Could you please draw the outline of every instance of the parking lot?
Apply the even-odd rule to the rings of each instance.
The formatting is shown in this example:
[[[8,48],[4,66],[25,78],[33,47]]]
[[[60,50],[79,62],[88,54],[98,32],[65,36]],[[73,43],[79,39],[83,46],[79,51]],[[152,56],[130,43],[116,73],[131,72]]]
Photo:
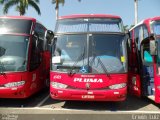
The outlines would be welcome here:
[[[76,110],[90,110],[97,111],[95,110],[108,111],[159,111],[160,107],[160,105],[155,103],[150,100],[146,98],[139,98],[132,96],[128,95],[126,101],[120,102],[94,102],[76,101],[66,101],[54,100],[50,98],[49,94],[49,90],[45,89],[47,90],[43,90],[27,99],[0,99],[0,108],[40,108],[57,109]]]
[[[1,120],[27,120],[32,118],[34,120],[43,120],[47,118],[47,120],[63,120],[61,119],[70,120],[76,120],[74,119],[83,120],[99,120],[99,119],[103,120],[107,120],[111,118],[112,116],[112,119],[122,120],[127,119],[140,119],[138,118],[152,120],[159,119],[160,117],[159,110],[160,112],[160,105],[155,103],[150,100],[146,98],[142,99],[131,96],[128,95],[127,100],[123,102],[96,102],[74,101],[66,101],[54,100],[50,98],[49,94],[49,90],[43,90],[38,93],[27,99],[0,99],[0,116]],[[150,118],[152,114],[154,117],[156,114],[156,118]],[[118,116],[120,115],[121,117]],[[31,118],[29,117],[32,116]]]

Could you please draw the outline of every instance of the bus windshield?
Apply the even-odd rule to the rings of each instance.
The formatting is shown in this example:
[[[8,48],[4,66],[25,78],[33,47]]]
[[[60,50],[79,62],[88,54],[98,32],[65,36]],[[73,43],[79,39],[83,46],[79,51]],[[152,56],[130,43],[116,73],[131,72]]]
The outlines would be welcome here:
[[[82,66],[82,62],[79,62],[78,61],[82,61],[83,58],[83,61],[86,56],[87,48],[87,35],[61,35],[57,37],[57,40],[55,44],[55,48],[53,45],[52,51],[53,49],[52,54],[53,52],[52,57],[52,68],[53,70],[57,70],[57,65],[60,66],[60,65],[63,66],[70,66],[70,67],[74,65],[75,61],[77,61],[77,65]],[[62,71],[68,71],[68,69],[62,69]]]
[[[16,19],[1,18],[0,19],[0,30],[1,34],[6,33],[21,33],[30,34],[32,23],[32,21],[30,20]]]
[[[91,66],[92,66],[92,72],[99,73],[104,73],[104,69],[103,68],[101,64],[100,66],[100,62],[104,63],[103,64],[103,66],[105,66],[107,71],[110,73],[123,73],[127,71],[126,58],[127,58],[126,55],[125,40],[125,36],[123,35],[112,35],[114,34],[107,35],[97,34],[92,36],[92,44],[90,44],[90,49],[91,47],[89,54],[90,52],[90,57],[92,57],[94,59]]]
[[[81,34],[77,35],[61,35],[57,37],[57,42],[56,40],[55,44],[52,49],[52,70],[67,72],[68,71],[74,66],[75,72],[80,73],[78,72],[82,72],[81,69],[84,66],[89,65],[90,69],[89,73],[105,73],[104,66],[108,73],[123,73],[127,71],[126,55],[125,40],[125,35],[113,34],[94,34],[90,35],[86,34]]]
[[[124,32],[122,21],[121,19],[117,19],[113,18],[115,19],[107,18],[79,18],[77,19],[66,19],[58,20],[56,26],[55,32],[58,33],[66,33],[66,32],[70,33],[75,32],[73,33],[80,32]]]
[[[155,21],[154,23],[153,21],[152,28],[154,30],[152,30],[154,34],[159,35],[160,35],[160,21]]]
[[[11,71],[15,72],[22,71],[26,71],[28,50],[29,42],[29,37],[23,36],[7,35],[0,35],[0,64],[1,72],[6,72]]]

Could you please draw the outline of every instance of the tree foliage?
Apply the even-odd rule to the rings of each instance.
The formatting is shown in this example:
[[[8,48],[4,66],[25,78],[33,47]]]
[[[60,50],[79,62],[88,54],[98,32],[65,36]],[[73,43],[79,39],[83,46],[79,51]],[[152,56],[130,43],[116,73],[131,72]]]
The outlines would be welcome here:
[[[38,5],[39,4],[39,0],[0,0],[0,4],[1,4],[5,5],[3,7],[3,13],[6,14],[8,13],[8,11],[12,6],[16,6],[16,11],[18,11],[20,15],[25,15],[26,14],[26,10],[28,10],[28,6],[30,6],[35,9],[38,14],[41,15],[40,9]]]

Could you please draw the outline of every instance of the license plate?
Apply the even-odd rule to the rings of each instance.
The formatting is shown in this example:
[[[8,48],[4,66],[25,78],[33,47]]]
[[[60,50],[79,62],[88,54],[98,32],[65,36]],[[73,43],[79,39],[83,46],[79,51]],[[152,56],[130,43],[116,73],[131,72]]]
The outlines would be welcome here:
[[[94,99],[94,95],[82,95],[82,99]]]

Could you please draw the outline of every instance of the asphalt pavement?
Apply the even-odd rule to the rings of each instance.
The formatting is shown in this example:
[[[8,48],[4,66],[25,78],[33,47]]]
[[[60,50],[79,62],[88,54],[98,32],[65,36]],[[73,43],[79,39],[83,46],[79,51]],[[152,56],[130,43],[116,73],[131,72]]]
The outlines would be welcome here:
[[[112,120],[112,119],[119,120],[123,119],[124,120],[132,119],[136,120],[160,120],[160,104],[157,104],[150,100],[146,98],[143,98],[143,99],[128,95],[126,101],[120,102],[96,102],[74,101],[66,101],[56,100],[52,99],[49,95],[49,90],[45,89],[27,99],[0,99],[0,120],[53,120],[109,120],[107,119]]]

